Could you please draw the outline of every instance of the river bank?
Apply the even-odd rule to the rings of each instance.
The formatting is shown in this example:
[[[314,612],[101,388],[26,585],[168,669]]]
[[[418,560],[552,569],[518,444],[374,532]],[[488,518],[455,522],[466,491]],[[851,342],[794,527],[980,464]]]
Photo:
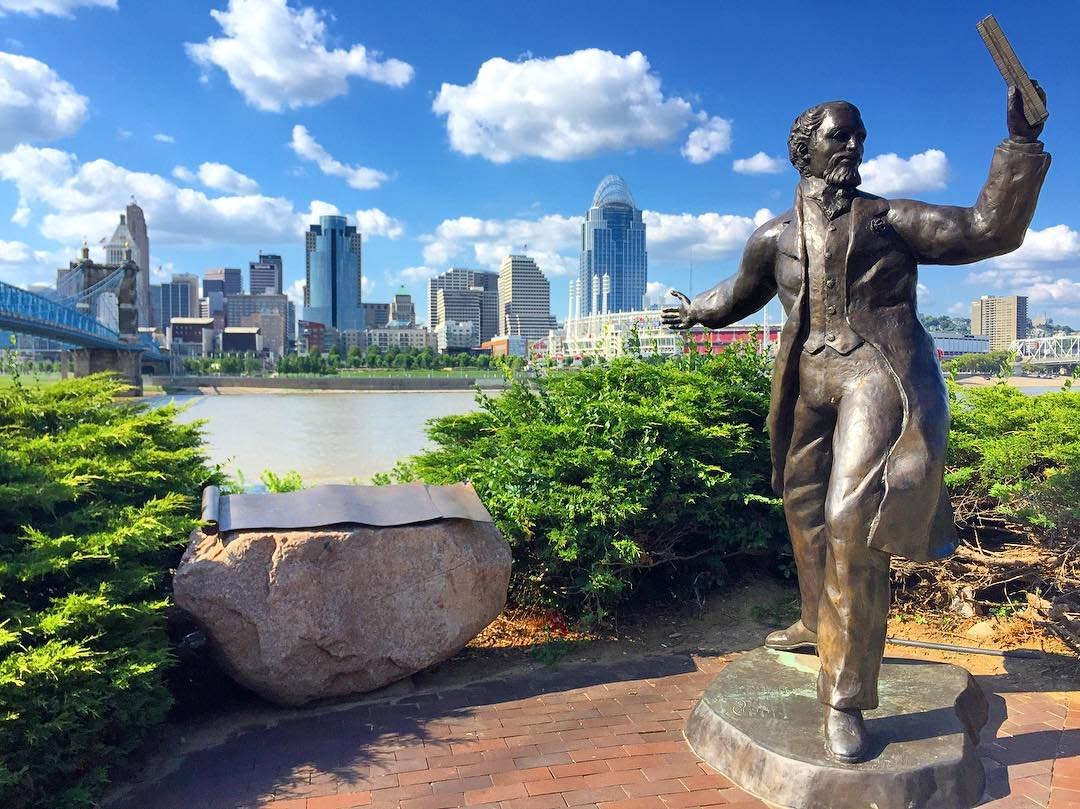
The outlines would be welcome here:
[[[1038,392],[1059,391],[1069,377],[1044,377],[1010,376],[1005,379],[1006,383],[1011,386],[1028,392],[1032,389],[1039,389]],[[999,383],[1002,379],[993,375],[957,375],[956,380],[957,384],[975,387],[988,387]]]
[[[505,377],[443,375],[389,376],[286,376],[270,377],[204,376],[154,377],[152,382],[170,394],[192,394],[215,395],[299,392],[419,392],[472,390],[475,386],[485,389],[500,389],[506,386]]]

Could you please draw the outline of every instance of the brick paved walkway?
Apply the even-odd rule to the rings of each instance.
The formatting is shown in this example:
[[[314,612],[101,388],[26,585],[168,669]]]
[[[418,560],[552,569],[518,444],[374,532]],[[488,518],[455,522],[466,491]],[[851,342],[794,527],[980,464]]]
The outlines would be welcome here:
[[[504,809],[679,809],[720,805],[733,808],[766,807],[697,760],[681,736],[684,720],[709,681],[725,665],[723,658],[671,655],[612,665],[581,665],[545,669],[515,680],[495,680],[470,687],[289,719],[273,727],[244,731],[219,746],[189,755],[175,772],[154,784],[142,784],[121,806],[126,809],[340,809],[401,806],[405,809],[450,809],[454,807],[500,807]],[[982,683],[991,700],[991,718],[980,750],[988,773],[986,809],[1080,809],[1080,693],[992,693],[1000,678],[988,677]]]

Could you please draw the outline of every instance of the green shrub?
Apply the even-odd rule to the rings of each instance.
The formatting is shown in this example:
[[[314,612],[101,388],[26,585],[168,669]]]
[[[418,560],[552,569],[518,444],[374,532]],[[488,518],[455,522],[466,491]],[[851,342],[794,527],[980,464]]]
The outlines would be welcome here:
[[[713,357],[690,356],[666,363],[624,358],[576,371],[527,380],[509,378],[510,386],[497,398],[478,394],[480,411],[432,420],[427,433],[437,447],[397,466],[392,478],[441,484],[470,479],[514,551],[513,597],[520,602],[556,607],[571,615],[601,617],[645,584],[688,589],[722,577],[726,557],[786,545],[779,505],[769,488],[770,466],[765,420],[769,396],[768,362],[746,343]]]
[[[1003,382],[986,388],[962,388],[950,383],[952,418],[946,479],[960,520],[983,510],[995,510],[1022,520],[1034,526],[1075,532],[1080,525],[1080,395],[1070,391],[1029,396]]]
[[[32,390],[18,383],[0,393],[0,805],[12,809],[57,809],[92,806],[108,781],[110,770],[139,745],[167,713],[171,701],[163,679],[171,658],[163,623],[171,569],[175,567],[197,513],[195,496],[202,485],[219,480],[203,459],[199,426],[177,424],[173,406],[151,409],[139,403],[114,401],[119,384],[101,376],[61,382]]]

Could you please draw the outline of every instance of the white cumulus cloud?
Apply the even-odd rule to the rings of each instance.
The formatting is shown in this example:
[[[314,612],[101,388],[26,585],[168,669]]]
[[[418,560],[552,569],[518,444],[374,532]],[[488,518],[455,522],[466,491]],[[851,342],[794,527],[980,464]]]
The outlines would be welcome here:
[[[348,78],[355,76],[394,87],[405,86],[413,77],[413,67],[397,59],[383,59],[379,53],[357,43],[345,48],[329,47],[325,13],[306,6],[293,7],[285,0],[229,0],[226,10],[211,10],[210,14],[222,29],[223,36],[184,45],[189,57],[204,70],[204,79],[214,67],[221,68],[249,104],[261,110],[278,112],[285,108],[313,106],[348,92]]]
[[[14,183],[19,195],[17,214],[28,220],[32,208],[42,211],[40,234],[66,244],[76,244],[85,237],[93,241],[112,232],[117,215],[133,196],[145,211],[154,244],[178,245],[229,244],[276,244],[296,239],[296,213],[290,200],[258,195],[210,196],[201,191],[179,187],[159,175],[131,170],[101,158],[80,164],[76,155],[55,149],[22,145],[0,156],[0,179]]]
[[[364,237],[384,237],[394,240],[400,237],[405,232],[405,223],[377,208],[356,210],[351,216],[346,214],[347,221],[356,226]],[[313,200],[308,211],[298,215],[298,229],[301,234],[312,224],[318,224],[319,217],[343,215],[337,205],[320,200]]]
[[[697,214],[684,213],[672,214],[649,211],[643,212],[643,218],[647,226],[647,241],[650,258],[661,260],[678,260],[709,261],[725,257],[741,250],[747,239],[757,227],[773,218],[773,213],[767,209],[761,209],[752,217],[712,212]]]
[[[198,179],[196,174],[185,166],[179,165],[172,168],[171,175],[176,179],[188,183],[195,183]]]
[[[733,170],[737,173],[748,175],[767,174],[775,174],[783,172],[789,163],[786,159],[769,156],[762,150],[750,157],[733,160]]]
[[[201,184],[208,188],[234,194],[242,195],[258,193],[259,188],[258,183],[253,179],[225,164],[217,162],[204,162],[199,166],[198,177]]]
[[[0,0],[0,17],[7,13],[20,13],[35,16],[43,14],[64,17],[72,17],[74,11],[80,8],[105,8],[115,10],[117,6],[117,0]]]
[[[692,130],[680,153],[690,162],[697,164],[708,162],[719,154],[729,151],[732,139],[732,129],[730,120],[714,116],[709,118],[702,113],[699,117],[704,119],[701,124]]]
[[[1040,230],[1029,229],[1020,248],[1013,252],[993,259],[995,265],[1003,267],[1023,267],[1030,264],[1041,264],[1080,260],[1080,233],[1063,223]]]
[[[153,134],[153,139],[156,141],[169,144],[177,143],[175,137],[169,134],[161,132]]]
[[[9,264],[23,262],[27,261],[32,255],[29,245],[18,241],[10,241],[0,240],[0,264]]]
[[[423,236],[425,266],[448,266],[457,260],[495,270],[507,254],[525,252],[536,259],[539,266],[548,276],[572,276],[578,273],[581,217],[553,214],[534,219],[485,219],[465,217],[444,220],[433,233]],[[740,250],[755,228],[772,218],[773,214],[765,208],[750,217],[710,212],[702,214],[672,214],[643,210],[643,218],[647,225],[647,243],[650,261],[707,261],[726,257]]]
[[[870,193],[884,196],[921,191],[940,190],[945,188],[949,169],[946,154],[939,149],[929,149],[921,153],[915,154],[908,158],[903,158],[894,153],[883,154],[864,162],[859,170],[863,179],[862,189]]]
[[[375,169],[342,163],[331,155],[320,145],[303,125],[294,125],[290,147],[298,157],[315,163],[324,175],[342,177],[350,187],[361,190],[365,190],[377,188],[390,177],[386,174]]]
[[[76,92],[74,88],[45,63],[29,57],[4,52],[0,52],[0,152],[9,149],[17,144],[56,139],[74,133],[87,118],[88,99]]]
[[[536,220],[518,219],[497,220],[466,217],[444,220],[431,235],[425,237],[424,260],[427,265],[445,265],[457,258],[464,258],[490,268],[497,267],[506,256],[513,253],[527,252],[548,276],[570,275],[577,272],[578,258],[561,254],[580,240],[581,218],[549,215]]]
[[[358,228],[364,236],[384,236],[392,240],[399,238],[405,231],[404,225],[401,221],[390,216],[378,208],[355,210],[354,218]]]
[[[660,79],[642,53],[636,51],[624,56],[594,48],[549,58],[526,58],[517,62],[493,57],[481,65],[474,80],[467,85],[443,84],[433,103],[434,112],[445,117],[451,148],[466,155],[478,155],[499,164],[523,157],[538,157],[551,160],[572,160],[611,150],[663,147],[675,140],[691,124],[700,122],[706,131],[696,139],[704,143],[692,151],[694,157],[721,146],[723,121],[694,111],[690,102],[678,96],[665,96]]]

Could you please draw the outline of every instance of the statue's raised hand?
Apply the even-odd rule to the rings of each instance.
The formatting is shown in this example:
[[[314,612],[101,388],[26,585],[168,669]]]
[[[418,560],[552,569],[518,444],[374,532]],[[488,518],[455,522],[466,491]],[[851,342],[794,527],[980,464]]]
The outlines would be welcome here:
[[[681,292],[671,289],[667,293],[678,300],[678,305],[663,308],[661,314],[662,321],[667,327],[678,330],[686,330],[698,322],[692,313],[692,305],[690,299]]]
[[[1037,141],[1043,129],[1045,121],[1033,126],[1028,123],[1024,110],[1023,96],[1015,86],[1010,86],[1008,92],[1007,115],[1007,122],[1010,139],[1017,142],[1026,143]],[[1032,83],[1045,105],[1046,93],[1034,79]]]

